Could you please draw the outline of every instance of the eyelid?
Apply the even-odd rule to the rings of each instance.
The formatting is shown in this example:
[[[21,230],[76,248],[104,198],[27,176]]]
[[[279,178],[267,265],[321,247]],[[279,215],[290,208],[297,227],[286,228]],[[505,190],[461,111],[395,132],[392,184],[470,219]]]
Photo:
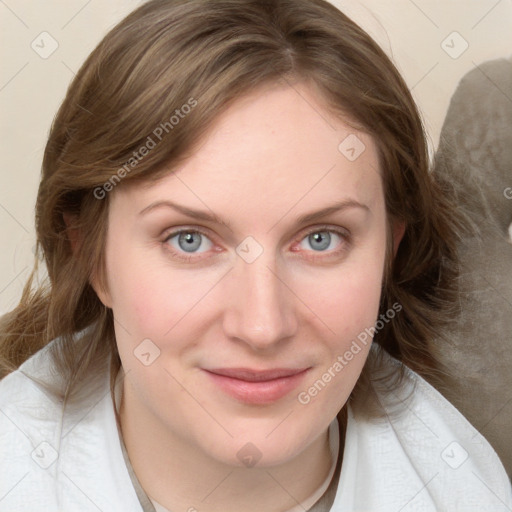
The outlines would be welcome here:
[[[296,240],[301,241],[306,237],[314,233],[324,232],[322,231],[332,232],[337,234],[344,238],[350,238],[350,231],[347,229],[339,226],[327,225],[316,225],[304,229],[298,236]]]
[[[211,234],[205,230],[199,227],[183,226],[175,229],[171,228],[165,230],[162,236],[164,242],[169,240],[171,238],[182,233],[198,233],[209,238],[213,242]]]
[[[302,231],[292,243],[291,252],[305,252],[313,255],[309,258],[318,259],[326,259],[330,257],[334,257],[342,253],[347,250],[351,241],[351,234],[348,229],[332,225],[314,225],[316,226],[311,226]],[[340,236],[342,242],[338,248],[327,251],[319,251],[296,249],[295,247],[302,242],[305,238],[314,233],[324,232],[325,231],[330,232]]]
[[[302,230],[299,235],[295,238],[294,243],[313,233],[324,231],[334,232],[335,233],[346,238],[350,236],[350,232],[348,229],[336,226],[326,224],[324,225],[319,225],[311,226]],[[212,235],[209,230],[196,226],[183,226],[175,229],[171,228],[165,230],[163,235],[163,241],[166,241],[175,236],[181,233],[197,232],[205,236],[214,242]]]
[[[197,226],[184,226],[166,229],[162,236],[162,241],[166,246],[166,250],[170,251],[175,258],[187,261],[198,260],[209,258],[208,253],[213,252],[223,252],[223,248],[219,250],[220,245],[215,240],[216,237],[207,229]],[[297,235],[291,245],[292,247],[291,252],[300,252],[293,249],[294,246],[299,243],[311,234],[325,231],[337,234],[344,240],[339,248],[326,251],[305,251],[314,254],[314,258],[326,258],[339,254],[347,249],[346,245],[351,242],[351,234],[349,230],[340,226],[325,224],[321,225],[316,225],[305,228]],[[211,251],[203,253],[194,253],[178,252],[167,243],[172,238],[182,233],[198,233],[208,238],[214,246]]]
[[[162,236],[161,242],[164,247],[164,250],[171,254],[171,257],[184,262],[199,262],[204,259],[208,258],[209,253],[214,252],[222,252],[212,236],[206,229],[196,226],[180,226],[182,227],[170,228],[165,230]],[[208,239],[211,243],[213,247],[209,251],[196,253],[176,250],[168,241],[182,233],[198,233]]]

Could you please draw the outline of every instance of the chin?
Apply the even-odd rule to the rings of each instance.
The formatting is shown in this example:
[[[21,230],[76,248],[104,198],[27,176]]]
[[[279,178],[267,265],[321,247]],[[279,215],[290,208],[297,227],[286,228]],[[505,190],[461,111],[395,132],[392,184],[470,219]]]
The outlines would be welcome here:
[[[202,448],[208,456],[230,466],[243,467],[269,468],[285,464],[299,455],[323,432],[322,428],[317,432],[311,430],[311,426],[297,424],[292,420],[293,412],[286,420],[287,413],[271,419],[267,418],[264,423],[251,419],[252,427],[247,428],[247,421],[243,428],[239,428],[242,433],[230,437],[226,434],[225,436],[213,438],[205,434],[202,440],[208,439],[211,444]]]

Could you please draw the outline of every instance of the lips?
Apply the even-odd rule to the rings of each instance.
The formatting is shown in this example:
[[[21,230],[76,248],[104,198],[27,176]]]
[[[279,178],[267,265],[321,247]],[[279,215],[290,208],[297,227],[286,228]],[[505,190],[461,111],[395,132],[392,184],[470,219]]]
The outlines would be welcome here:
[[[267,404],[278,401],[287,395],[297,387],[310,368],[279,368],[262,370],[258,370],[246,368],[215,368],[217,369],[204,370],[211,381],[225,393],[239,401],[249,404]]]

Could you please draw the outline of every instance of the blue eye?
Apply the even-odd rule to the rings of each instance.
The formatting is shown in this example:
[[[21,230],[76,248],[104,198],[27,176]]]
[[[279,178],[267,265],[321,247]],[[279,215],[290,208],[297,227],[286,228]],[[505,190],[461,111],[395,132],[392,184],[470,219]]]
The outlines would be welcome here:
[[[206,236],[196,231],[183,231],[170,235],[166,241],[175,249],[190,253],[199,253],[209,251],[213,244]]]
[[[306,249],[311,249],[317,252],[321,252],[334,249],[340,244],[341,240],[341,236],[331,231],[324,230],[320,231],[313,232],[308,235],[301,241],[300,246]],[[309,248],[304,245],[306,242],[309,246]]]

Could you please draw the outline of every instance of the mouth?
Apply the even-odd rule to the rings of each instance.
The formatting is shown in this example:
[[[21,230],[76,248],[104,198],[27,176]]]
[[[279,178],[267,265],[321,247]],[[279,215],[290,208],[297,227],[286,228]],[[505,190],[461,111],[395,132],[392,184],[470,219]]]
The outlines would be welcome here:
[[[294,390],[300,383],[306,374],[312,368],[279,368],[264,370],[258,370],[246,368],[217,368],[215,369],[203,370],[208,376],[213,383],[225,393],[239,401],[248,404],[269,404],[277,401],[283,398]]]

